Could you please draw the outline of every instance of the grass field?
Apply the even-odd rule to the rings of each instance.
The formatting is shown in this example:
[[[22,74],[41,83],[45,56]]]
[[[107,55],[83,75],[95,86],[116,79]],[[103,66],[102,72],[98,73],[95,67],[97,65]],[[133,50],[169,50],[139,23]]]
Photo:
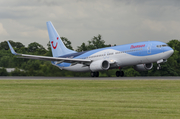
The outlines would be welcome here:
[[[180,119],[180,80],[100,80],[95,80],[0,80],[0,119],[25,119],[23,118],[35,119],[89,119],[93,118],[98,119],[111,119],[115,118],[126,119]]]

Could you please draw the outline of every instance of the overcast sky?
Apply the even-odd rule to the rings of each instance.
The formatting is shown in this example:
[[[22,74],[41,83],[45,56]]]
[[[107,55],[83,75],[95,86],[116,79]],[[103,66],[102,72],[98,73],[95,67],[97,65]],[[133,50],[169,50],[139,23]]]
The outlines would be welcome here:
[[[82,42],[88,43],[86,42],[101,33],[103,40],[105,40],[106,44],[113,44],[120,45],[135,42],[152,40],[156,40],[166,42],[170,41],[172,39],[180,39],[180,0],[12,0],[0,0],[0,42],[11,39],[11,40],[25,44],[26,46],[30,43],[35,42],[42,44],[45,48],[49,40],[46,24],[47,21],[52,21],[53,24],[61,37],[67,37],[71,41],[74,48],[75,49],[82,44]]]

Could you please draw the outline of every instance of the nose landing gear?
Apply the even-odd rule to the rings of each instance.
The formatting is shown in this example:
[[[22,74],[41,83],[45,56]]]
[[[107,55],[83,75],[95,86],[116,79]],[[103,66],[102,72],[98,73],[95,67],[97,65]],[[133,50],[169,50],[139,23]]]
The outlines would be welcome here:
[[[160,65],[161,64],[158,64],[157,69],[158,70],[162,69]]]
[[[162,69],[160,65],[160,63],[164,63],[167,62],[167,59],[162,59],[157,61],[158,67],[157,65],[157,70]]]

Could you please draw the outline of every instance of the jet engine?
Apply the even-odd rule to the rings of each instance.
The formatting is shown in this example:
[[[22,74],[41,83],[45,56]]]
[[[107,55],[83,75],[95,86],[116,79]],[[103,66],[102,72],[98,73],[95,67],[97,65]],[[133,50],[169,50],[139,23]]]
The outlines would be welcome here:
[[[147,71],[151,69],[152,69],[153,65],[153,63],[149,63],[145,64],[139,64],[134,66],[134,69],[137,71]]]
[[[92,72],[104,70],[108,70],[110,66],[109,62],[106,60],[96,60],[98,61],[93,61],[90,65],[90,69]]]

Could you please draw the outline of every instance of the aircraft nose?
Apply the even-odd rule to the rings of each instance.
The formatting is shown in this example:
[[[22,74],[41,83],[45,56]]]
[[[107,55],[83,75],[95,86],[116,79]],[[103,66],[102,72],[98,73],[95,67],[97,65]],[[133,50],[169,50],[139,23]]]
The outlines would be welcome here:
[[[164,59],[166,59],[170,57],[174,52],[174,51],[171,47],[167,47]]]
[[[171,52],[171,56],[174,52],[174,51],[172,48]]]
[[[169,55],[171,56],[174,52],[174,51],[170,46]]]

